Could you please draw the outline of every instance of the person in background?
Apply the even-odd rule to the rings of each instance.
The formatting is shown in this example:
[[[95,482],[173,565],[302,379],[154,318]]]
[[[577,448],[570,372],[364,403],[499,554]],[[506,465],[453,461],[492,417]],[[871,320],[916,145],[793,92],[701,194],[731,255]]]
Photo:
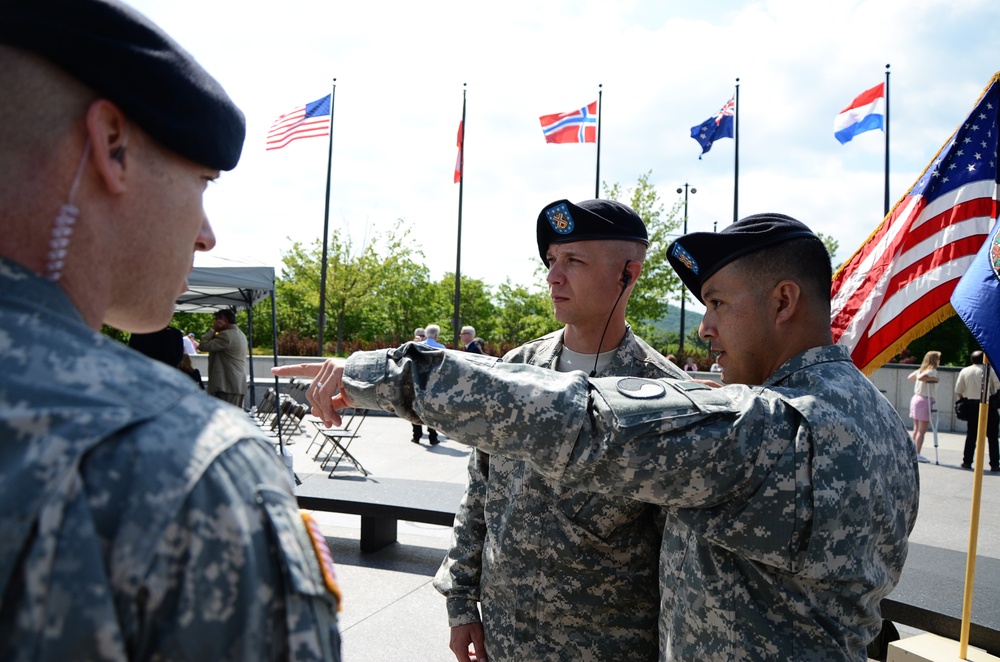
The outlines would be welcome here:
[[[203,391],[205,388],[200,371],[192,365],[191,355],[184,353],[178,365],[180,370],[188,375],[191,379],[197,383]]]
[[[955,382],[955,393],[958,399],[966,399],[974,402],[973,414],[967,422],[967,429],[963,455],[962,469],[972,469],[975,450],[978,438],[979,412],[978,404],[980,400],[984,373],[984,352],[977,350],[970,355],[970,365],[961,370]],[[990,472],[1000,472],[1000,443],[998,443],[998,431],[1000,431],[1000,414],[998,408],[1000,397],[1000,381],[991,366],[987,391],[987,414],[986,435],[989,453]]]
[[[208,394],[242,408],[247,386],[247,363],[248,345],[246,336],[236,324],[236,315],[232,309],[223,309],[215,313],[212,329],[206,333],[199,343],[200,350],[208,353]]]
[[[867,645],[882,630],[880,603],[899,582],[917,513],[919,476],[915,448],[895,408],[854,365],[846,349],[833,343],[830,325],[831,263],[823,242],[806,225],[781,213],[749,215],[719,232],[686,233],[667,248],[667,258],[686,286],[707,307],[698,332],[718,357],[725,386],[680,380],[627,377],[589,378],[583,370],[568,373],[465,357],[416,345],[273,369],[276,375],[311,377],[323,385],[306,393],[318,416],[330,426],[342,420],[337,410],[352,406],[390,409],[398,415],[418,417],[486,453],[526,462],[536,471],[568,487],[658,504],[668,512],[660,561],[660,659],[708,662],[736,660],[829,660],[865,662]],[[579,619],[587,623],[590,610],[580,609]]]
[[[689,372],[694,372],[698,371],[698,367],[693,357],[692,356],[688,356],[683,367],[683,370]]]
[[[183,344],[183,350],[185,354],[190,355],[197,355],[197,348],[194,339],[194,333],[183,334],[182,340]]]
[[[182,332],[175,328],[169,326],[161,330],[148,333],[131,333],[128,342],[129,347],[153,359],[174,367],[178,365],[184,353],[183,336]]]
[[[474,338],[473,342],[478,348],[480,354],[486,354],[486,342],[482,338],[478,336]]]
[[[481,354],[483,353],[482,348],[476,343],[475,330],[473,326],[463,326],[460,332],[460,339],[464,346],[465,351],[470,353]]]
[[[413,342],[423,343],[426,339],[425,329],[421,327],[415,328]]]
[[[440,329],[439,325],[433,324],[426,326],[423,330],[425,335],[422,344],[432,347],[443,349],[445,348],[438,340]],[[423,428],[421,424],[412,423],[412,436],[411,441],[416,444],[420,444],[420,441],[423,435]],[[429,444],[433,446],[440,443],[437,430],[427,427],[428,433]],[[421,332],[421,329],[416,330]]]
[[[722,372],[722,368],[720,364],[719,365],[718,360],[715,360],[710,367],[710,372],[716,373],[720,373]]]
[[[937,371],[940,361],[941,352],[937,351],[929,351],[925,355],[920,367],[908,375],[907,379],[914,382],[914,394],[911,398],[909,413],[914,425],[912,436],[916,449],[919,462],[924,463],[930,462],[921,452],[926,432],[929,425],[934,405],[933,390],[933,385],[939,382]]]
[[[185,50],[146,17],[118,0],[4,0],[0,5],[0,286],[0,437],[4,448],[0,461],[0,660],[339,660],[338,598],[325,542],[297,506],[290,477],[267,438],[243,414],[204,394],[172,364],[153,361],[99,332],[105,324],[137,335],[157,331],[169,324],[196,252],[214,248],[215,236],[204,211],[203,194],[210,181],[237,165],[245,136],[245,118],[220,85]]]

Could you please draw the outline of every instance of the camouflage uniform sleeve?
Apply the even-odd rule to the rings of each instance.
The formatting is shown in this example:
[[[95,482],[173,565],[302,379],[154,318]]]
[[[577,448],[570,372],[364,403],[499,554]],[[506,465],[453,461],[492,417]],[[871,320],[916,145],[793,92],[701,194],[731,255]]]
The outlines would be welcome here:
[[[336,614],[338,601],[333,582],[326,583],[321,561],[294,497],[280,480],[262,469],[272,458],[264,457],[263,443],[248,440],[223,452],[195,485],[177,516],[166,528],[153,551],[153,563],[142,582],[148,616],[137,622],[134,636],[141,646],[171,659],[252,659],[340,660],[340,643]]]
[[[736,386],[714,389],[692,382],[630,378],[587,378],[583,372],[561,373],[528,365],[511,365],[492,360],[468,360],[465,354],[417,351],[403,347],[393,351],[357,353],[348,360],[344,375],[345,391],[357,406],[387,409],[405,417],[415,415],[427,424],[486,452],[529,462],[536,470],[566,485],[674,507],[703,507],[757,487],[791,440],[785,430],[764,430],[773,414],[766,399],[757,398],[753,389]],[[762,449],[763,439],[771,439],[774,448]]]
[[[481,598],[480,589],[483,549],[487,532],[485,509],[489,463],[489,455],[474,449],[470,456],[468,471],[468,488],[456,516],[451,547],[434,580],[434,587],[447,598],[446,603],[450,628],[480,621],[479,604]]]

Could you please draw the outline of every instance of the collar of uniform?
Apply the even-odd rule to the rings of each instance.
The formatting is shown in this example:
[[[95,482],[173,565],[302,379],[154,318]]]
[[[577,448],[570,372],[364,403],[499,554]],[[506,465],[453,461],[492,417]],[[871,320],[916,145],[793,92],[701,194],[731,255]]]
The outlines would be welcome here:
[[[808,367],[822,363],[837,362],[846,362],[851,363],[851,359],[847,349],[839,345],[826,345],[818,347],[811,348],[789,359],[762,384],[763,387],[773,387],[780,386],[783,381],[794,373]]]
[[[0,256],[0,302],[13,302],[27,308],[48,310],[55,314],[86,326],[81,314],[63,290],[55,283],[49,281],[19,264],[6,258]]]

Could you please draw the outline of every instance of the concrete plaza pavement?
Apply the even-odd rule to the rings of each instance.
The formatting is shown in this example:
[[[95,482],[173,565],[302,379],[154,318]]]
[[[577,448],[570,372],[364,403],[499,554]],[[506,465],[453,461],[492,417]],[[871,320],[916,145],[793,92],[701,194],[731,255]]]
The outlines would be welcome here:
[[[315,512],[333,553],[344,602],[340,618],[344,661],[396,661],[449,662],[455,659],[448,648],[449,633],[443,597],[432,587],[432,579],[450,543],[451,528],[417,523],[399,522],[399,542],[375,553],[360,553],[360,516]],[[974,473],[960,468],[965,434],[939,432],[935,449],[935,435],[928,430],[923,453],[932,462],[920,465],[921,497],[918,519],[910,541],[965,553],[968,547]],[[443,436],[440,445],[430,446],[425,435],[420,445],[411,443],[411,423],[380,412],[369,415],[349,449],[370,473],[372,478],[389,477],[465,483],[470,448]],[[1000,507],[1000,474],[984,474],[977,556],[1000,559],[1000,529],[997,525]],[[311,423],[305,422],[306,431],[293,436],[288,447],[294,459],[294,472],[301,478],[322,471],[307,449],[315,431]],[[978,575],[975,590],[995,594],[1000,588],[1000,576]],[[336,473],[340,480],[359,480],[364,477],[346,461],[341,463]],[[914,632],[900,627],[903,637]]]

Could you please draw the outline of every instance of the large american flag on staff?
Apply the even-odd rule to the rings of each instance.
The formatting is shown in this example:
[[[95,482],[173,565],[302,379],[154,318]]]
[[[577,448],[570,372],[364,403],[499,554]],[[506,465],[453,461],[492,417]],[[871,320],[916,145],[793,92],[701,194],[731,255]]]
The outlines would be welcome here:
[[[834,275],[831,320],[834,341],[850,350],[854,364],[870,375],[908,344],[954,313],[949,300],[957,283],[969,267],[998,217],[998,109],[1000,105],[1000,72],[993,77],[970,114],[940,150],[908,192],[861,247]]]
[[[297,139],[327,136],[330,130],[331,94],[322,98],[298,107],[278,117],[272,124],[267,134],[266,149],[271,150],[280,149]]]

